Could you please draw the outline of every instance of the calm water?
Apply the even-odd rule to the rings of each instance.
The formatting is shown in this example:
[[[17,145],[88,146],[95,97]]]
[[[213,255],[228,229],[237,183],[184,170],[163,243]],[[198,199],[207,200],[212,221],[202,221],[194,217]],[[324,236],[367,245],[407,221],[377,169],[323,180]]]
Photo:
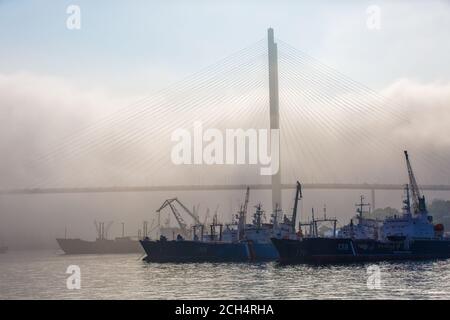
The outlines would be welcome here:
[[[84,255],[68,256],[49,251],[40,252],[10,252],[0,255],[0,299],[189,299],[363,299],[439,299],[450,298],[450,260],[442,261],[390,263],[380,263],[381,277],[381,289],[367,289],[367,265],[314,267],[310,266],[279,266],[275,263],[245,264],[150,264],[141,261],[139,255]],[[65,273],[68,265],[78,265],[81,270],[81,290],[67,290],[66,280],[69,275]]]

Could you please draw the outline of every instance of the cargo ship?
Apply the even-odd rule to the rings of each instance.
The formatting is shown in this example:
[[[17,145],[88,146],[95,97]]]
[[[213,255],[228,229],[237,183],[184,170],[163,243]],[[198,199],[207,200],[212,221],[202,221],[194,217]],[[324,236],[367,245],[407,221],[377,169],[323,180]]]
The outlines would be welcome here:
[[[112,223],[109,224],[105,227],[105,222],[95,223],[95,224],[97,231],[97,237],[95,241],[90,241],[74,238],[57,238],[56,240],[59,246],[64,252],[66,254],[114,254],[137,253],[143,253],[142,247],[140,245],[138,240],[124,235],[124,227],[122,223],[122,237],[118,237],[114,239],[107,239],[107,231]]]
[[[409,179],[409,184],[405,185],[405,198],[403,202],[403,211],[401,215],[386,218],[382,221],[365,221],[361,215],[357,224],[352,223],[343,228],[345,232],[338,236],[325,238],[317,237],[305,237],[297,240],[272,238],[272,242],[278,251],[280,263],[346,263],[391,260],[412,260],[441,259],[450,258],[450,239],[444,236],[444,228],[442,224],[433,224],[432,216],[428,215],[425,198],[421,193],[412,169],[407,151],[404,151]]]
[[[235,218],[234,222],[223,225],[217,221],[217,214],[209,228],[205,233],[205,225],[200,223],[197,216],[193,213],[177,199],[167,199],[157,211],[158,214],[166,207],[170,208],[178,222],[181,231],[174,240],[168,240],[167,236],[161,235],[159,240],[144,239],[140,242],[147,255],[144,260],[148,262],[236,262],[261,261],[269,261],[278,259],[278,253],[271,241],[271,237],[294,238],[299,236],[295,234],[294,229],[297,214],[298,202],[301,197],[301,185],[297,181],[296,197],[293,214],[290,219],[284,216],[283,222],[278,222],[279,210],[275,210],[270,223],[264,223],[262,205],[257,204],[252,223],[247,224],[247,209],[249,201],[249,188],[247,188],[244,202]],[[180,205],[187,214],[191,216],[196,223],[188,233],[187,226],[175,205]]]

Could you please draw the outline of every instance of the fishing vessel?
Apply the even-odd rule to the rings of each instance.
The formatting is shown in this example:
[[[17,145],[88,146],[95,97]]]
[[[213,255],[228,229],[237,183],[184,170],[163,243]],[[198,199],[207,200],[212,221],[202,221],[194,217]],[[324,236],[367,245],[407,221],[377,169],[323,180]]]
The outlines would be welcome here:
[[[297,181],[296,197],[292,218],[284,217],[282,222],[278,222],[279,210],[275,210],[270,223],[265,223],[263,218],[264,214],[261,204],[256,205],[252,223],[247,223],[247,211],[249,200],[250,188],[246,190],[245,200],[237,214],[234,221],[228,224],[218,223],[217,213],[207,231],[205,225],[200,222],[197,215],[192,212],[177,199],[167,199],[157,211],[158,214],[166,207],[170,208],[182,231],[174,240],[170,240],[162,234],[159,240],[144,239],[140,242],[147,255],[145,260],[149,262],[212,262],[223,261],[237,262],[278,260],[278,253],[270,239],[275,237],[296,239],[295,226],[298,204],[301,197],[301,185]],[[176,206],[180,206],[193,219],[195,223],[188,232],[186,222],[185,222]]]
[[[282,214],[281,210],[276,206],[269,223],[264,223],[262,205],[258,204],[254,213],[252,223],[242,227],[242,234],[241,239],[246,241],[253,261],[268,261],[277,260],[279,257],[278,253],[271,240],[272,237],[283,239],[296,239],[300,236],[295,231],[299,202],[302,198],[301,185],[297,180],[293,211],[290,217]],[[246,217],[245,216],[246,210],[244,210],[244,215],[241,220],[246,221]],[[283,220],[279,222],[281,215]],[[248,188],[247,193],[248,195],[249,190]]]
[[[107,234],[112,222],[108,223],[105,228],[105,222],[94,223],[97,231],[97,236],[96,240],[92,241],[83,240],[78,238],[57,238],[56,240],[59,246],[64,252],[66,254],[114,254],[137,253],[142,253],[143,251],[137,239],[124,235],[124,224],[122,224],[122,236],[114,239],[108,239]],[[146,223],[144,223],[144,234],[146,234]]]
[[[213,219],[213,223],[209,226],[209,230],[205,230],[205,223],[201,223],[197,214],[188,209],[178,198],[166,199],[157,211],[158,220],[160,220],[162,210],[168,208],[175,218],[179,226],[179,229],[171,228],[180,232],[171,240],[163,233],[160,234],[159,240],[152,240],[147,237],[140,241],[142,247],[146,254],[145,261],[150,262],[233,262],[248,261],[249,258],[248,247],[245,242],[239,242],[237,238],[238,233],[237,224],[233,224],[224,225],[218,222],[217,213]],[[194,224],[190,229],[180,213],[181,209],[194,220]]]
[[[450,239],[444,236],[444,228],[442,224],[433,224],[432,216],[428,215],[425,198],[421,193],[414,174],[412,168],[407,151],[404,151],[409,180],[409,184],[405,185],[405,198],[403,202],[403,211],[401,215],[389,217],[375,225],[376,232],[352,232],[350,227],[341,237],[325,238],[317,237],[294,240],[273,238],[271,239],[279,254],[279,261],[283,263],[323,263],[356,262],[390,260],[416,260],[450,258]]]
[[[154,241],[147,239],[140,241],[142,246],[146,253],[145,261],[150,262],[243,262],[250,261],[250,254],[246,242],[226,242],[219,239],[209,241],[204,239],[203,241],[197,240],[185,240],[182,236],[178,236],[176,240],[168,240],[163,236],[158,240]]]

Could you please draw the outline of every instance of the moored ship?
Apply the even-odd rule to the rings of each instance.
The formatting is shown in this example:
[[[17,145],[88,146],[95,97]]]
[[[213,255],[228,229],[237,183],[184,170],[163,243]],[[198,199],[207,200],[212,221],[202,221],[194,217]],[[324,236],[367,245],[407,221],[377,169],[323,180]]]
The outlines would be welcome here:
[[[157,210],[158,214],[164,207],[169,207],[177,220],[182,231],[175,240],[167,240],[166,236],[161,235],[159,240],[144,239],[140,242],[148,257],[144,259],[148,262],[225,262],[272,261],[278,259],[278,253],[270,240],[271,237],[298,238],[294,231],[297,212],[298,202],[301,197],[301,185],[297,182],[296,198],[292,216],[289,220],[285,215],[283,222],[278,223],[278,209],[273,215],[270,223],[263,223],[263,212],[261,204],[257,205],[251,225],[246,223],[247,209],[249,198],[249,187],[247,190],[244,203],[241,207],[236,217],[236,221],[225,225],[218,223],[216,215],[206,235],[205,227],[191,211],[175,198],[168,200]],[[187,225],[174,205],[176,202],[197,222],[189,233],[186,228]]]
[[[107,239],[107,230],[110,227],[111,223],[105,227],[104,222],[99,223],[95,222],[97,233],[97,237],[95,241],[90,241],[74,238],[57,238],[56,241],[65,254],[114,254],[137,253],[142,253],[143,251],[138,240],[131,237],[125,236],[122,230],[122,237],[118,237],[114,239]]]
[[[304,238],[297,240],[271,238],[273,243],[277,249],[280,257],[279,261],[283,263],[325,263],[354,262],[389,260],[416,260],[450,258],[450,239],[444,237],[444,229],[442,224],[433,224],[432,217],[428,215],[426,207],[425,197],[421,194],[412,169],[407,151],[404,151],[405,155],[409,179],[409,183],[405,188],[405,197],[402,215],[387,218],[383,221],[371,222],[360,220],[357,226],[352,223],[346,228],[346,232],[339,237],[327,238]],[[355,230],[364,231],[356,233]]]
[[[94,241],[90,241],[79,239],[68,239],[60,238],[56,239],[58,244],[65,254],[111,254],[134,253],[142,253],[142,249],[139,244],[138,240],[134,240],[129,237],[121,237],[113,239],[97,239]]]
[[[205,231],[205,224],[200,223],[198,217],[194,214],[176,198],[166,200],[163,204],[157,211],[159,215],[162,209],[167,207],[171,210],[177,221],[180,227],[180,232],[174,240],[168,240],[166,236],[161,234],[159,240],[152,240],[147,237],[139,242],[146,253],[145,261],[150,262],[242,262],[249,261],[251,257],[247,243],[243,241],[239,241],[239,224],[233,223],[224,225],[218,222],[216,214],[207,234]],[[175,203],[180,206],[194,219],[195,223],[189,231],[186,223],[176,208]]]

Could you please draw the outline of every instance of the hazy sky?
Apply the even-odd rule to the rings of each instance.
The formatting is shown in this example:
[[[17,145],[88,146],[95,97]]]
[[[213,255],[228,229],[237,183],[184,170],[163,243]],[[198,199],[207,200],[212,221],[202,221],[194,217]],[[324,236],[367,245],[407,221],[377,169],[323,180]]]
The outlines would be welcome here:
[[[450,65],[446,62],[450,53],[449,31],[450,27],[450,1],[204,1],[61,1],[41,0],[17,1],[1,0],[0,5],[0,72],[5,73],[24,71],[42,75],[60,76],[78,86],[103,88],[125,95],[134,94],[141,95],[162,87],[264,37],[268,26],[274,27],[277,37],[375,89],[386,87],[399,78],[413,78],[423,81],[450,80]],[[66,29],[67,8],[71,3],[81,7],[81,30]],[[371,5],[377,5],[381,11],[380,30],[371,30],[366,27],[367,9]]]

